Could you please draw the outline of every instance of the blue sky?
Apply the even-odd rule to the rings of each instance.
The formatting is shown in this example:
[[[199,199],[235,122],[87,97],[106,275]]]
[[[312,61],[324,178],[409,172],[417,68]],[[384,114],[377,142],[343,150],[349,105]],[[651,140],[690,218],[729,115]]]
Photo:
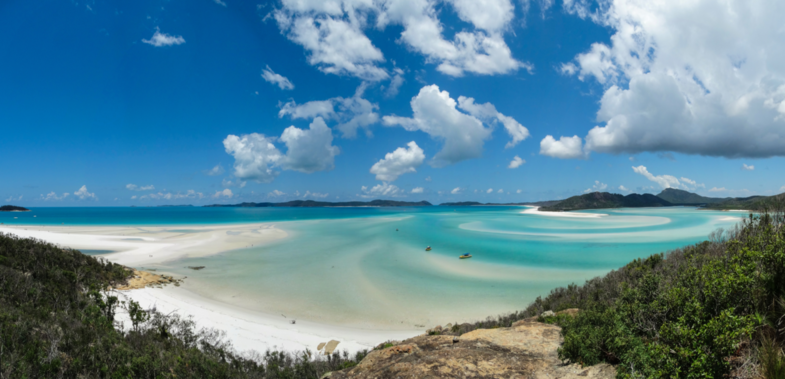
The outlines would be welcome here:
[[[91,206],[224,203],[305,199],[341,201],[381,198],[402,200],[515,202],[564,198],[591,190],[656,193],[670,186],[717,197],[785,193],[785,52],[780,19],[785,7],[780,1],[731,1],[727,7],[716,1],[664,1],[652,7],[639,0],[490,0],[476,1],[376,0],[251,2],[231,0],[56,1],[38,2],[9,0],[0,4],[0,176],[0,196],[5,203],[33,206]]]

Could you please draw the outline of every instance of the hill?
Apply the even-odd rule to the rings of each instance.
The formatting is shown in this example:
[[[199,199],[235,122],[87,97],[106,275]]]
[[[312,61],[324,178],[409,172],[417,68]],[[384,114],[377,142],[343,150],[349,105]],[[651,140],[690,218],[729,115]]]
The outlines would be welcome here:
[[[571,197],[553,205],[541,207],[540,210],[545,211],[568,211],[590,209],[618,208],[633,207],[655,207],[672,206],[673,204],[659,197],[649,194],[632,194],[624,196],[619,194],[613,194],[605,192],[595,192]]]
[[[722,202],[727,200],[730,198],[717,198],[705,197],[697,194],[682,190],[671,188],[667,188],[656,196],[667,201],[675,205],[702,205]]]
[[[409,202],[386,200],[375,200],[368,202],[355,201],[349,202],[324,202],[309,200],[296,200],[294,201],[276,203],[264,202],[260,203],[248,202],[237,204],[220,204],[206,205],[203,207],[297,207],[301,208],[318,207],[405,207],[432,206],[432,204],[426,201],[414,202]]]
[[[784,202],[785,202],[785,193],[772,196],[754,196],[743,198],[729,198],[721,202],[706,205],[705,209],[724,210],[746,210],[761,211],[767,208],[775,207]]]
[[[10,205],[5,205],[0,207],[0,211],[9,212],[23,212],[30,211],[30,210],[23,207],[21,207]]]

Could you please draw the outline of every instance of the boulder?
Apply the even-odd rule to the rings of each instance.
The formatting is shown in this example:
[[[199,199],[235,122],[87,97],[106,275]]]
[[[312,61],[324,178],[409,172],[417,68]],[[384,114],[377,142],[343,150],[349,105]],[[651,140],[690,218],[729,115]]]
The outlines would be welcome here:
[[[557,350],[562,342],[559,326],[534,322],[528,322],[511,328],[479,329],[464,334],[459,337],[442,335],[422,335],[403,341],[398,345],[385,349],[373,351],[355,367],[332,373],[330,379],[357,378],[365,379],[406,378],[526,378],[573,379],[615,378],[615,367],[606,364],[590,367],[583,367],[577,364],[565,365],[559,360]]]

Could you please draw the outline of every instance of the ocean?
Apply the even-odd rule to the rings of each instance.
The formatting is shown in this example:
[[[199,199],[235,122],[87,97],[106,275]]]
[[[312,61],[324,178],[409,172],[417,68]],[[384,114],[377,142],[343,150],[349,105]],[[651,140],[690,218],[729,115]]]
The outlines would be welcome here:
[[[185,258],[148,268],[188,277],[187,288],[209,298],[255,311],[332,324],[374,328],[383,327],[400,329],[470,321],[522,309],[539,296],[546,296],[553,288],[583,281],[620,267],[635,259],[702,241],[719,228],[733,228],[745,213],[707,211],[686,207],[584,211],[579,213],[608,215],[600,218],[571,218],[522,213],[526,208],[513,206],[435,207],[409,208],[212,208],[188,207],[126,208],[33,208],[31,213],[0,213],[0,221],[6,224],[176,226],[181,233],[189,233],[188,225],[272,223],[289,234],[288,238],[202,258]],[[473,258],[461,260],[458,255],[471,253]],[[194,271],[188,266],[205,266],[204,270]],[[107,251],[84,252],[105,255]]]

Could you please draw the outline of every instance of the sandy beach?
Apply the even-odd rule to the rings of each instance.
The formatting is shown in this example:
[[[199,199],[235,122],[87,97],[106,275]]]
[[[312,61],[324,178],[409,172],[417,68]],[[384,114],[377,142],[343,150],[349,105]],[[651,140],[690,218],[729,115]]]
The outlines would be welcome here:
[[[154,308],[165,313],[178,312],[181,316],[192,316],[198,327],[222,330],[238,351],[254,350],[260,353],[272,349],[280,349],[288,351],[317,350],[318,344],[332,340],[340,341],[337,349],[352,352],[371,348],[386,340],[399,340],[422,334],[422,330],[375,330],[328,325],[299,320],[292,324],[292,319],[282,315],[273,315],[241,308],[209,299],[189,291],[186,278],[183,286],[150,287],[125,291],[115,291],[121,298],[137,301],[146,309]],[[0,226],[0,233],[16,234],[21,237],[39,239],[65,247],[97,251],[110,251],[114,253],[96,256],[130,267],[137,268],[187,257],[202,257],[261,244],[287,237],[287,233],[270,223],[257,224],[197,226],[136,227],[114,226]],[[120,311],[117,318],[121,321],[126,317]]]
[[[578,218],[597,218],[609,216],[606,214],[586,213],[572,212],[552,212],[540,211],[538,206],[529,206],[529,208],[519,213],[528,214],[534,214],[542,216],[555,217]]]

